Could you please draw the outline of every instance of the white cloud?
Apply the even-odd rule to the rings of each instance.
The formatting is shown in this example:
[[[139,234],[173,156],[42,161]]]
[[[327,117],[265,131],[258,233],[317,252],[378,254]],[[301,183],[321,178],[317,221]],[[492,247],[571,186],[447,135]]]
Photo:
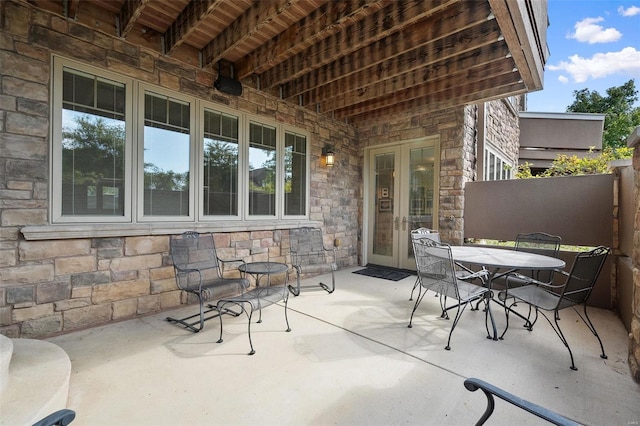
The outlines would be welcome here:
[[[579,21],[574,25],[575,31],[574,33],[568,35],[568,38],[575,39],[580,42],[586,42],[590,44],[613,42],[618,40],[623,36],[620,32],[614,28],[605,28],[597,24],[605,19],[601,17],[596,18],[586,18],[581,21]]]
[[[590,79],[594,79],[603,78],[609,75],[616,74],[628,75],[636,78],[640,78],[640,52],[633,47],[627,47],[618,52],[597,53],[590,58],[584,58],[577,55],[573,55],[569,57],[569,61],[562,61],[557,65],[549,65],[549,70],[556,71],[563,71],[571,75],[574,82],[578,83],[582,83]]]
[[[621,5],[618,9],[618,13],[623,16],[628,17],[638,15],[640,14],[640,7],[635,6],[631,6],[626,9],[622,6]]]
[[[569,80],[566,76],[562,75],[561,74],[558,78],[558,82],[559,81],[564,84],[568,83],[569,81]]]

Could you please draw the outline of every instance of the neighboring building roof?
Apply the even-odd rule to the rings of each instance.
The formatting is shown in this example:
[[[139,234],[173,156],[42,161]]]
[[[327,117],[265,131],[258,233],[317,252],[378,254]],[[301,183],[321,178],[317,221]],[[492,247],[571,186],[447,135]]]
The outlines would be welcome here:
[[[602,139],[604,127],[605,114],[580,113],[534,112],[519,112],[520,120],[520,139],[519,164],[530,163],[535,168],[548,168],[553,160],[560,154],[582,157],[590,156],[590,150],[597,154],[602,148]]]

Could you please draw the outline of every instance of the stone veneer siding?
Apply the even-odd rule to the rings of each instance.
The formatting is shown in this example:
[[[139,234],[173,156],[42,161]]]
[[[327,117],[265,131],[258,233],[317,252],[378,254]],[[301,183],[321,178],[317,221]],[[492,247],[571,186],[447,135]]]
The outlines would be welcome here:
[[[338,263],[341,268],[356,265],[361,172],[356,129],[247,87],[241,97],[225,96],[212,88],[215,75],[205,70],[180,63],[156,52],[139,48],[122,40],[56,15],[41,11],[24,2],[7,0],[0,3],[0,62],[2,66],[0,87],[0,333],[13,337],[40,337],[176,307],[187,300],[176,287],[168,252],[169,236],[133,228],[143,236],[110,235],[95,239],[89,224],[78,227],[79,236],[62,235],[43,240],[25,240],[21,229],[49,226],[50,78],[52,52],[166,88],[208,99],[243,112],[248,112],[306,129],[310,134],[311,152],[310,223],[323,227],[327,244],[339,238]],[[200,232],[213,231],[222,257],[242,257],[247,261],[278,258],[286,254],[287,224],[231,223],[172,224],[172,234],[196,226]],[[334,145],[338,154],[334,169],[319,167],[321,148],[328,143]],[[95,226],[96,236],[108,228]]]
[[[636,382],[640,383],[640,143],[639,128],[636,128],[634,135],[627,141],[629,146],[635,147],[632,161],[632,165],[634,170],[635,194],[635,213],[632,260],[633,270],[633,292],[632,309],[633,315],[631,323],[631,331],[629,335],[629,358],[628,360],[632,376]]]
[[[512,164],[517,165],[519,154],[519,118],[515,107],[506,99],[485,103],[485,141],[489,143],[504,155]],[[515,97],[513,99],[520,101],[521,97]],[[483,154],[479,152],[478,155]]]

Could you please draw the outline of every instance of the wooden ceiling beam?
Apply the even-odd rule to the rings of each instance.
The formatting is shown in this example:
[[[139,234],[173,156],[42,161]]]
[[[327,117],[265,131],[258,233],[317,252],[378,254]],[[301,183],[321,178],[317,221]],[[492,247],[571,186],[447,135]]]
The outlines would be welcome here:
[[[248,54],[240,61],[236,62],[237,78],[241,79],[252,74],[259,74],[294,55],[350,25],[376,12],[389,4],[392,0],[360,0],[343,2],[329,1],[295,24],[282,33]]]
[[[222,0],[201,0],[189,2],[179,15],[173,22],[164,34],[164,52],[169,55],[188,38],[190,34],[194,32],[201,21],[209,15],[213,13],[220,4]]]
[[[435,0],[431,2],[418,1],[404,2],[394,2],[387,7],[322,40],[303,52],[301,52],[261,74],[260,77],[261,87],[272,88],[297,78],[313,70],[335,61],[338,54],[345,57],[365,47],[373,49],[374,46],[399,53],[403,46],[396,46],[389,38],[400,39],[397,32],[423,18],[431,16],[453,4],[457,4],[458,0]],[[414,42],[421,38],[419,34],[414,36]],[[462,9],[458,4],[455,9]]]
[[[445,65],[440,66],[438,70],[443,70],[437,78],[429,78],[429,70],[416,70],[393,79],[389,79],[372,85],[360,93],[356,92],[348,92],[338,97],[319,103],[321,112],[329,112],[349,107],[361,103],[372,102],[391,93],[401,93],[406,90],[410,90],[413,96],[421,97],[423,93],[437,93],[448,87],[471,85],[490,76],[502,75],[514,72],[514,64],[512,58],[504,58],[500,60],[481,64],[464,69],[457,68],[454,63],[450,63],[451,67],[458,70],[449,70],[449,66]],[[515,80],[520,77],[511,77]]]
[[[473,40],[464,40],[464,36],[456,37],[457,34],[475,26],[479,26],[478,32],[487,31],[498,28],[494,21],[486,21],[489,11],[488,7],[469,8],[459,4],[446,10],[442,13],[432,16],[428,21],[433,21],[431,25],[424,23],[414,26],[408,28],[385,39],[371,44],[348,56],[344,56],[311,73],[307,74],[296,80],[283,84],[282,88],[285,98],[297,96],[316,87],[322,86],[355,73],[366,67],[382,66],[396,56],[405,55],[405,52],[414,51],[421,47],[435,44],[438,40],[447,39],[451,43],[450,48],[456,49],[455,41],[460,41],[466,44],[473,43]],[[367,78],[376,77],[379,70]],[[408,54],[407,60],[412,61]]]
[[[457,98],[442,99],[434,101],[430,101],[426,99],[413,99],[406,102],[402,102],[386,107],[356,115],[345,117],[340,117],[341,120],[345,120],[354,125],[363,122],[373,120],[383,120],[390,116],[415,108],[421,108],[421,113],[426,113],[429,111],[434,111],[492,100],[504,98],[506,93],[513,95],[525,93],[526,88],[523,82],[511,83],[504,86],[495,87],[482,91],[467,94]]]
[[[122,6],[118,15],[119,21],[119,36],[125,38],[127,37],[129,33],[133,28],[137,20],[140,16],[150,0],[126,0]]]
[[[245,40],[250,38],[263,28],[267,26],[281,14],[292,8],[299,0],[270,0],[268,1],[258,1],[253,3],[251,7],[244,12],[238,19],[225,29],[202,49],[203,63],[203,67],[211,67],[224,57],[226,53],[242,43]]]
[[[339,119],[347,117],[351,117],[381,109],[387,108],[397,104],[411,105],[410,107],[422,105],[427,107],[432,104],[440,103],[449,99],[461,99],[471,94],[492,90],[506,86],[522,84],[519,77],[518,73],[511,72],[507,72],[502,74],[483,79],[466,84],[453,85],[449,84],[445,81],[438,87],[428,87],[420,86],[414,87],[397,92],[378,98],[373,101],[365,102],[338,110],[332,112],[335,117]]]
[[[363,69],[326,85],[317,85],[309,91],[302,95],[303,105],[315,104],[333,97],[343,95],[347,92],[358,92],[365,91],[368,86],[380,81],[387,80],[417,70],[422,70],[426,67],[435,66],[441,67],[443,63],[456,65],[456,70],[480,64],[484,61],[498,59],[499,55],[505,56],[508,52],[506,45],[502,44],[503,48],[499,49],[498,37],[499,31],[490,24],[485,22],[478,26],[411,50],[396,57]],[[309,80],[319,80],[310,75]],[[446,68],[456,72],[451,67]]]
[[[80,0],[64,0],[64,5],[66,19],[67,18],[75,20],[77,18],[77,14],[79,6]]]
[[[542,88],[542,83],[540,79],[534,78],[535,74],[531,72],[531,65],[528,61],[523,48],[526,43],[526,35],[518,33],[514,20],[520,21],[521,17],[517,16],[520,1],[489,0],[489,3],[512,54],[516,64],[521,71],[523,80],[530,90],[536,90]]]

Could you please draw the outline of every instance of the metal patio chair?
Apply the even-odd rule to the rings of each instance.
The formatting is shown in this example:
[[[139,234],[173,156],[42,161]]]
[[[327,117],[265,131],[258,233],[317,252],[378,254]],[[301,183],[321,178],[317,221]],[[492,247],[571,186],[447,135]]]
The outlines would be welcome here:
[[[504,336],[509,326],[509,316],[510,308],[517,302],[526,302],[529,306],[529,312],[527,328],[530,332],[537,321],[540,312],[556,333],[569,352],[571,360],[571,369],[576,371],[573,355],[568,342],[560,327],[559,320],[559,311],[571,306],[585,324],[598,340],[602,353],[601,358],[607,359],[602,342],[596,330],[587,313],[587,301],[592,292],[600,272],[610,251],[608,247],[599,246],[590,251],[577,254],[570,272],[556,271],[565,277],[565,282],[560,285],[530,279],[529,284],[515,288],[508,286],[506,290],[499,293],[499,297],[502,301],[512,297],[515,301],[509,306],[505,305],[506,319],[506,326],[501,338]],[[584,316],[576,309],[576,305],[583,305]],[[544,311],[553,313],[553,323]],[[535,311],[535,317],[531,322],[531,310]]]
[[[224,278],[224,263],[244,263],[243,259],[231,259],[223,260],[217,257],[213,234],[189,231],[178,235],[172,235],[170,241],[170,253],[173,263],[178,288],[197,297],[199,305],[199,313],[179,319],[167,317],[167,321],[181,325],[194,332],[199,332],[204,326],[204,322],[222,314],[215,305],[209,304],[205,307],[205,301],[213,299],[220,295],[232,293],[240,293],[250,286],[249,281],[244,277]],[[236,312],[226,310],[222,312],[238,316]]]
[[[557,258],[562,241],[561,236],[556,236],[541,232],[521,234],[517,235],[514,248],[517,251],[521,251],[549,256]],[[532,270],[530,271],[520,271],[509,275],[509,284],[513,287],[528,284],[531,278],[541,282],[550,283],[553,277],[553,270]]]
[[[457,309],[445,349],[450,351],[450,342],[452,334],[466,307],[476,300],[484,299],[486,305],[489,289],[457,278],[456,269],[452,255],[450,246],[427,238],[421,238],[413,241],[414,255],[419,282],[423,289],[417,298],[413,309],[408,327],[412,329],[412,320],[418,306],[429,289],[439,294],[442,311],[441,317],[449,320],[448,311],[455,308]],[[472,274],[474,278],[479,278],[483,280],[489,273],[484,269]],[[455,306],[446,307],[447,298],[454,298],[458,302]],[[487,305],[485,312],[485,323],[489,310]]]
[[[334,292],[335,288],[335,272],[337,269],[337,249],[335,245],[331,248],[325,247],[321,228],[309,227],[292,228],[289,233],[291,264],[296,274],[296,286],[289,285],[289,289],[294,296],[298,296],[302,290],[322,290],[326,291],[330,294]],[[315,285],[300,286],[301,273],[322,273],[327,271],[328,268],[331,272],[331,286],[321,282]],[[328,259],[327,253],[330,253],[331,259]]]
[[[562,241],[561,237],[541,232],[535,232],[533,233],[521,233],[516,236],[514,250],[549,256],[557,258]],[[507,286],[507,278],[509,287],[517,287],[528,284],[532,278],[538,281],[550,283],[553,277],[553,270],[520,270],[496,278],[492,282],[493,290],[496,286],[500,289]]]
[[[412,230],[410,234],[412,243],[416,240],[423,238],[428,238],[435,241],[439,242],[441,241],[439,231],[423,227]],[[409,300],[412,301],[414,292],[417,287],[419,291],[419,298],[421,290],[420,284],[420,280],[419,276],[417,276],[411,292]]]

